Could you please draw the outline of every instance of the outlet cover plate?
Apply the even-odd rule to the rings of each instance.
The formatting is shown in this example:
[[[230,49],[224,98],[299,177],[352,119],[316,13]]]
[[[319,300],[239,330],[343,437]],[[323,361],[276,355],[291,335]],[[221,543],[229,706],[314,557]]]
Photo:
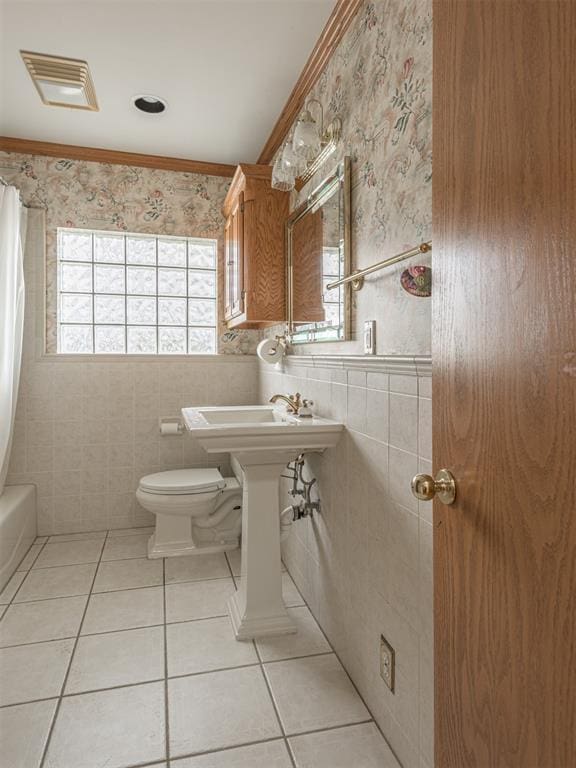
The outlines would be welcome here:
[[[380,675],[392,693],[394,693],[395,685],[395,651],[383,635],[380,636]]]

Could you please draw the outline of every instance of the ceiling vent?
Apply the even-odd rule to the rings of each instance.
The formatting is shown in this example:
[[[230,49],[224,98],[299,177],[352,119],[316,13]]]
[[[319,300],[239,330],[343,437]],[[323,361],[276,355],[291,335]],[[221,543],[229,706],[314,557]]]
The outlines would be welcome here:
[[[37,90],[44,104],[49,105],[97,111],[98,107],[94,88],[87,62],[73,59],[48,55],[26,51],[20,51],[23,60],[31,76]]]

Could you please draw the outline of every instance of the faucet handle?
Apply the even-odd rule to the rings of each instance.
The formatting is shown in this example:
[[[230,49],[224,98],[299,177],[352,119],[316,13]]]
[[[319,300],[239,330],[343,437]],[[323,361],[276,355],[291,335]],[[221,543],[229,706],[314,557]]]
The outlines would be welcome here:
[[[295,407],[298,408],[302,405],[301,394],[302,393],[297,392],[293,395],[289,395],[289,399],[293,402]]]
[[[312,418],[313,414],[311,406],[314,406],[314,401],[310,400],[304,398],[300,407],[298,411],[298,415],[302,418]]]

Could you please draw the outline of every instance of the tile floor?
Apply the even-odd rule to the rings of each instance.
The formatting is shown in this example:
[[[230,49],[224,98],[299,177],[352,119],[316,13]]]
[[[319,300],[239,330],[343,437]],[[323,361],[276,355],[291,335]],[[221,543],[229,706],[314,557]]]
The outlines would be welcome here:
[[[0,746],[4,768],[255,768],[399,768],[396,760],[287,572],[283,573],[284,599],[299,629],[298,634],[254,642],[236,642],[226,611],[226,600],[235,589],[240,569],[239,552],[152,562],[145,558],[148,529],[38,538],[0,596]]]

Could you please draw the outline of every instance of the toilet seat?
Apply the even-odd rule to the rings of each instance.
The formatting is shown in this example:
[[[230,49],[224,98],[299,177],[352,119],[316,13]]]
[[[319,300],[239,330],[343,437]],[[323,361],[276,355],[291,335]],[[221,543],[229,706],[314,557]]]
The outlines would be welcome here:
[[[152,494],[171,495],[184,495],[205,494],[226,488],[226,482],[218,470],[214,468],[194,468],[163,471],[142,477],[139,483],[139,490]]]

